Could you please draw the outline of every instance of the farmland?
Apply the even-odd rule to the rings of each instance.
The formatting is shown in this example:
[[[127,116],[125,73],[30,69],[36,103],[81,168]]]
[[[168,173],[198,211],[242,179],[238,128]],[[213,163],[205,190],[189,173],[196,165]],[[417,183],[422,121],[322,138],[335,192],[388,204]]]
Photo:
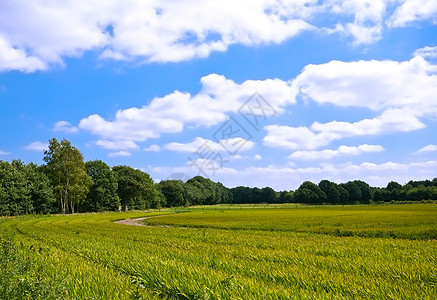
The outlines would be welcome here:
[[[437,204],[415,204],[410,205],[354,206],[317,206],[307,207],[289,206],[249,207],[227,206],[201,207],[178,213],[174,210],[146,212],[92,214],[56,216],[28,216],[1,219],[0,226],[3,244],[8,240],[12,241],[19,257],[29,258],[35,274],[46,279],[45,287],[52,292],[51,298],[90,299],[151,299],[155,298],[186,299],[312,299],[352,298],[399,299],[433,299],[437,292]],[[131,226],[114,223],[115,220],[145,217],[144,226]]]

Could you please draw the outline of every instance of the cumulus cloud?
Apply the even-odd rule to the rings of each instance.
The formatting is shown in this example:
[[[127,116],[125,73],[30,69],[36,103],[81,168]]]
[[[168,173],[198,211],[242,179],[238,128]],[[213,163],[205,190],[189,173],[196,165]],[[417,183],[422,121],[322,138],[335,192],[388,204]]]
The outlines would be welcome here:
[[[405,0],[401,5],[397,7],[393,15],[388,21],[388,25],[391,27],[404,27],[411,23],[418,21],[422,21],[429,20],[435,24],[437,23],[437,2],[434,0]]]
[[[199,137],[196,137],[192,142],[188,143],[181,143],[175,142],[169,143],[164,146],[165,149],[178,152],[187,152],[191,153],[208,151],[208,150],[214,153],[217,152],[224,152],[228,150],[227,145],[234,145],[238,143],[239,147],[238,151],[248,151],[254,147],[254,142],[252,141],[246,140],[240,137],[236,137],[224,140],[217,142]]]
[[[143,149],[144,151],[149,152],[159,152],[161,149],[159,145],[153,144],[155,145],[151,145],[148,147]]]
[[[337,23],[335,27],[331,29],[324,29],[331,33],[339,32],[345,35],[354,37],[354,45],[365,44],[370,44],[382,39],[382,32],[385,14],[386,12],[388,1],[384,0],[377,1],[369,0],[348,0],[344,1],[331,1],[331,6],[329,6],[330,12],[335,15],[345,16],[349,16],[353,17],[353,22]]]
[[[323,64],[306,66],[302,72],[293,82],[293,87],[300,91],[301,95],[312,99],[318,103],[330,103],[343,107],[352,106],[369,108],[376,111],[391,107],[402,106],[413,106],[419,103],[424,106],[430,103],[437,88],[437,78],[433,75],[437,74],[437,66],[426,61],[421,56],[415,56],[411,60],[400,62],[388,60],[380,61],[376,60],[349,62],[333,61]]]
[[[117,157],[126,157],[131,156],[131,153],[127,151],[121,150],[123,151],[111,152],[107,156],[112,158]]]
[[[326,149],[318,151],[297,151],[292,153],[289,157],[290,159],[301,160],[327,160],[331,159],[335,157],[342,156],[360,155],[367,152],[380,152],[384,150],[383,146],[377,145],[372,145],[365,144],[357,146],[347,146],[343,145],[336,149]]]
[[[35,141],[25,147],[26,150],[37,151],[43,151],[48,150],[48,143],[44,143],[39,141]]]
[[[309,126],[293,127],[282,125],[266,125],[267,134],[264,139],[264,145],[295,150],[312,150],[328,145],[333,141],[349,137],[376,135],[417,130],[426,127],[422,119],[437,115],[437,103],[434,96],[437,92],[437,65],[427,61],[417,53],[422,52],[430,53],[431,50],[418,51],[412,59],[401,62],[385,60],[356,61],[350,62],[333,61],[323,64],[306,66],[296,78],[289,82],[277,79],[248,80],[239,84],[221,75],[211,74],[201,78],[201,89],[196,95],[177,91],[159,98],[155,98],[147,105],[119,110],[111,121],[95,114],[81,120],[78,127],[99,137],[99,140],[110,141],[114,145],[120,145],[119,150],[126,150],[126,143],[132,145],[153,138],[159,138],[162,134],[182,132],[186,127],[209,127],[227,121],[229,113],[241,111],[247,100],[257,92],[266,100],[274,113],[283,112],[286,106],[295,103],[301,98],[310,100],[322,105],[328,103],[340,107],[354,107],[365,108],[373,111],[376,116],[352,122],[334,120],[324,123],[316,121]],[[59,128],[76,128],[62,120],[58,125]],[[100,146],[105,146],[101,141]]]
[[[72,126],[72,124],[66,121],[59,121],[57,122],[56,122],[53,130],[67,133],[74,133],[78,132],[78,128],[74,126]]]
[[[312,150],[329,144],[333,141],[342,139],[347,137],[377,135],[400,132],[407,132],[424,128],[423,118],[437,116],[437,102],[435,96],[437,92],[437,66],[425,60],[420,56],[415,56],[411,60],[402,62],[373,60],[369,61],[347,62],[333,61],[319,65],[307,65],[291,84],[298,98],[310,99],[321,105],[328,103],[340,107],[355,107],[366,108],[379,115],[375,117],[352,122],[339,121],[335,120],[325,123],[315,121],[310,127],[295,127],[275,125],[266,126],[267,135],[264,139],[264,144],[273,147],[280,147],[293,150],[302,149]]]
[[[252,1],[203,1],[194,3],[190,0],[174,1],[138,1],[132,0],[90,1],[51,1],[35,0],[30,4],[25,1],[5,2],[1,4],[0,15],[0,32],[4,37],[0,37],[0,56],[6,63],[0,65],[2,71],[15,69],[29,72],[46,69],[49,63],[63,64],[62,57],[67,56],[80,56],[84,51],[93,50],[99,51],[103,59],[128,60],[138,58],[147,62],[174,62],[207,56],[214,51],[224,51],[232,44],[257,45],[268,43],[279,43],[304,31],[314,29],[303,18],[298,10],[279,1],[256,0]]]
[[[316,31],[328,33],[341,33],[352,38],[354,44],[369,44],[381,39],[385,23],[392,27],[406,26],[412,22],[428,20],[436,21],[437,3],[433,0],[407,0],[402,2],[387,0],[345,0],[318,1],[314,0],[256,0],[222,1],[208,0],[194,2],[190,0],[173,1],[99,0],[93,1],[79,0],[27,1],[3,1],[0,5],[0,71],[18,70],[29,72],[48,69],[52,64],[63,65],[64,57],[77,57],[88,51],[96,51],[101,59],[148,62],[175,62],[206,57],[213,52],[225,51],[232,45],[258,46],[264,44],[281,43],[306,31]],[[391,8],[395,9],[394,14],[390,17]],[[324,23],[318,23],[318,19],[323,19]]]
[[[437,46],[431,47],[432,46],[428,46],[418,49],[414,52],[414,56],[420,56],[426,59],[427,58],[437,58]]]
[[[117,141],[103,140],[97,140],[96,145],[101,147],[105,149],[114,150],[120,150],[139,149],[138,145],[134,142],[126,140]]]
[[[107,120],[97,114],[91,115],[81,120],[78,126],[82,129],[98,136],[103,140],[118,141],[143,142],[151,138],[158,138],[165,133],[180,133],[186,125],[210,127],[226,120],[228,112],[238,112],[247,101],[256,92],[263,97],[274,110],[279,112],[283,111],[283,107],[294,101],[293,93],[289,83],[278,79],[254,80],[248,80],[240,84],[228,79],[221,75],[211,74],[201,79],[202,89],[194,95],[177,91],[160,98],[155,98],[147,105],[140,108],[134,107],[117,111],[114,120]]]
[[[27,73],[48,69],[46,63],[40,59],[34,56],[29,55],[22,49],[17,49],[2,35],[0,30],[0,72],[3,71],[18,70]]]
[[[437,145],[429,144],[431,145],[427,145],[417,151],[416,153],[430,152],[434,152],[437,151]]]

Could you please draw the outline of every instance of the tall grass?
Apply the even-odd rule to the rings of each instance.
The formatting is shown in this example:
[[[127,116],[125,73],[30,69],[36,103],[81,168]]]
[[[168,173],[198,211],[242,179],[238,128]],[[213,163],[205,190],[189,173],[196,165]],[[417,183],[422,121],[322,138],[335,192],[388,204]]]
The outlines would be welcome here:
[[[15,244],[13,237],[9,236],[0,235],[0,299],[61,299],[62,295],[62,280],[54,274],[49,280],[46,275],[45,270],[41,265],[38,265],[34,257],[40,255],[41,248],[27,247]]]
[[[251,209],[213,210],[196,210],[188,214],[174,215],[158,218],[145,219],[145,224],[152,225],[165,225],[198,228],[212,228],[241,230],[289,231],[319,233],[341,236],[379,237],[413,239],[437,239],[437,205],[411,204],[413,205],[359,206],[303,206],[292,208],[282,208],[282,206],[273,206],[268,209],[259,208],[255,210]],[[282,209],[273,209],[279,207]]]

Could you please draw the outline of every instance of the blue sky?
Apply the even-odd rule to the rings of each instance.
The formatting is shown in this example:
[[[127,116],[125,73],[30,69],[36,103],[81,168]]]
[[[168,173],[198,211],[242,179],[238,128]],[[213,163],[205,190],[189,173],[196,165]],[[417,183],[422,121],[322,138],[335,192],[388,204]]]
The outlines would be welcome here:
[[[295,189],[305,180],[316,182],[327,179],[337,182],[360,179],[376,186],[383,186],[393,180],[404,183],[410,180],[437,178],[437,2],[433,0],[315,1],[310,0],[200,1],[47,1],[37,0],[31,2],[15,0],[0,2],[0,160],[10,161],[15,159],[42,164],[43,151],[51,137],[68,139],[81,150],[86,160],[100,159],[111,165],[129,165],[149,173],[154,180],[202,175],[231,187],[239,185]]]

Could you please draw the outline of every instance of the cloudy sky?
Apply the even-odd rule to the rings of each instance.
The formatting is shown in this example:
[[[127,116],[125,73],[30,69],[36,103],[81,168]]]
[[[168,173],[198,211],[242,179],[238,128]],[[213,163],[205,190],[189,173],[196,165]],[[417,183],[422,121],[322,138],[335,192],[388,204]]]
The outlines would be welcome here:
[[[437,0],[244,0],[222,1],[107,0],[103,1],[73,0],[0,1],[0,160],[10,161],[15,159],[42,164],[43,151],[51,137],[68,139],[81,150],[86,160],[100,159],[111,165],[129,165],[147,172],[156,180],[201,175],[230,187],[241,185],[264,187],[270,186],[278,190],[295,189],[306,179],[316,183],[325,178],[337,182],[360,179],[376,186],[385,186],[391,179],[400,182],[437,177]]]

